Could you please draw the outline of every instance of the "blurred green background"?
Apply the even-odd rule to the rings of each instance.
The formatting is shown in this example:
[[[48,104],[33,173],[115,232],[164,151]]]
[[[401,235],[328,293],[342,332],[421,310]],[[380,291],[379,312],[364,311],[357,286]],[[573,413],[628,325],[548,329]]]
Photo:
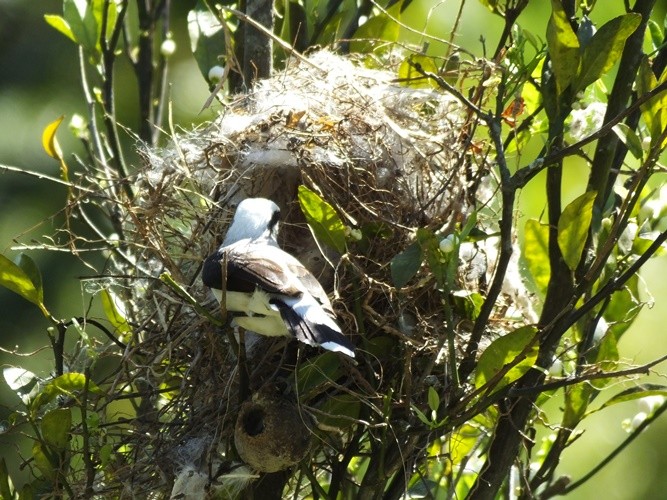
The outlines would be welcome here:
[[[74,44],[48,26],[42,18],[45,13],[61,13],[60,0],[23,1],[19,0],[0,0],[0,164],[58,176],[58,165],[41,148],[41,134],[44,126],[63,114],[67,123],[74,113],[87,115],[80,83],[78,57]],[[667,419],[663,418],[650,427],[640,438],[589,482],[569,496],[574,499],[587,499],[603,493],[607,500],[666,498],[667,487]],[[0,171],[0,252],[11,258],[16,257],[16,244],[28,245],[43,235],[51,235],[63,222],[61,211],[67,193],[59,186],[22,174]],[[5,289],[0,289],[0,365],[19,364],[41,375],[48,375],[53,366],[45,330],[49,325],[35,307]],[[185,128],[212,118],[214,111],[199,112],[208,95],[208,89],[190,52],[185,18],[194,0],[173,1],[172,30],[178,46],[170,67],[171,95],[175,123]],[[620,342],[621,356],[630,364],[647,362],[667,352],[667,260],[663,256],[650,262],[641,275],[657,306],[645,307],[634,325]],[[559,470],[577,479],[605,456],[627,436],[620,423],[638,412],[637,402],[630,402],[615,406],[584,421],[584,434],[570,450],[566,451]],[[77,278],[93,273],[70,253],[26,250],[43,271],[46,304],[59,317],[83,316],[89,304],[81,298],[82,286]],[[480,36],[485,37],[488,51],[492,51],[502,26],[500,18],[491,15],[478,1],[467,1],[455,43],[478,55],[484,54]],[[415,0],[404,14],[403,21],[417,29],[448,39],[459,3]],[[117,100],[119,120],[131,129],[136,129],[135,81],[129,66],[120,66],[118,76]],[[543,39],[550,2],[533,0],[518,23]],[[8,461],[13,475],[21,479],[19,455],[29,456],[29,445],[18,441],[15,435],[0,434],[0,449]],[[519,227],[528,216],[539,216],[545,204],[541,197],[543,182],[537,178],[521,196]],[[20,404],[17,396],[0,380],[0,422],[6,421],[12,408]],[[580,165],[568,166],[568,180],[572,198],[585,181],[587,173]],[[593,19],[602,22],[622,12],[622,0],[607,0]],[[58,137],[66,156],[80,151],[79,143],[62,127]],[[664,384],[666,368],[658,365],[649,380]],[[667,10],[667,2],[663,2],[654,19],[661,24]],[[404,32],[407,41],[420,45],[423,41],[418,34]],[[14,350],[21,354],[32,353],[26,358],[9,353]],[[134,141],[126,136],[129,151]],[[607,395],[621,391],[612,388]]]

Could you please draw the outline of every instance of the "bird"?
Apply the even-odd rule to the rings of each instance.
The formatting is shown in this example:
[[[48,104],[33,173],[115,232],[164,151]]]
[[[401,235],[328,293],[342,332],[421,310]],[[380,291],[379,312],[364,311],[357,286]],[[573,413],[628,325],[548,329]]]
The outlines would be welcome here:
[[[236,313],[232,324],[253,332],[267,336],[284,336],[293,337],[306,344],[355,357],[353,345],[344,335],[336,321],[332,306],[326,293],[317,279],[299,260],[279,247],[277,240],[281,211],[273,201],[263,198],[246,198],[238,204],[230,226],[221,244],[216,251],[205,259],[202,269],[202,283],[210,288],[219,302],[225,301],[225,310]]]

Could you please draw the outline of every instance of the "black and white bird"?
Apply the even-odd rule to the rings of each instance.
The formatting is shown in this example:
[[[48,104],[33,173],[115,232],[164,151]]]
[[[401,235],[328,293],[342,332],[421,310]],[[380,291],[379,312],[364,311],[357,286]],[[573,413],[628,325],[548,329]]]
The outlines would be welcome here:
[[[239,203],[231,224],[221,245],[215,253],[206,258],[202,272],[202,282],[211,289],[218,300],[222,302],[224,278],[226,311],[240,313],[234,317],[235,324],[247,330],[268,336],[291,336],[311,346],[318,346],[354,357],[353,346],[343,334],[336,321],[330,301],[318,280],[303,265],[300,261],[280,248],[277,242],[277,237],[280,215],[279,207],[271,200],[260,198],[248,198]],[[226,273],[221,269],[226,261]]]

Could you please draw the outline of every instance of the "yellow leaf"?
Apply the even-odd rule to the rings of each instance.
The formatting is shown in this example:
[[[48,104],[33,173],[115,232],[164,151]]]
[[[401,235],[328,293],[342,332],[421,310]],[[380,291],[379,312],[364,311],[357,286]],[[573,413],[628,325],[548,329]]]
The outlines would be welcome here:
[[[42,136],[42,145],[48,155],[57,160],[62,160],[62,152],[56,138],[56,132],[60,124],[61,124],[65,116],[60,116],[59,118],[49,124],[44,130]]]

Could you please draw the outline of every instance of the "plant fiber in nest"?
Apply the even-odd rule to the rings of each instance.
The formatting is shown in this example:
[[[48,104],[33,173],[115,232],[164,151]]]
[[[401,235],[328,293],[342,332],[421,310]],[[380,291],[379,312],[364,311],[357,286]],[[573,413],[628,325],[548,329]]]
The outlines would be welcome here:
[[[217,327],[178,293],[154,278],[166,272],[214,316],[220,315],[217,303],[199,281],[201,261],[219,245],[237,202],[246,197],[267,197],[277,202],[284,217],[279,242],[317,275],[330,295],[342,329],[357,347],[357,363],[282,339],[246,337],[250,392],[255,391],[274,376],[285,378],[294,386],[302,409],[311,413],[329,431],[316,438],[309,458],[324,470],[333,450],[340,450],[350,430],[364,422],[382,422],[383,395],[392,392],[396,401],[425,402],[425,378],[434,376],[446,384],[442,337],[442,294],[428,265],[420,265],[406,286],[398,290],[392,280],[390,261],[415,242],[416,228],[427,228],[442,238],[464,223],[473,210],[479,211],[477,227],[494,232],[492,197],[494,183],[483,161],[470,154],[460,133],[467,113],[453,97],[432,88],[412,88],[393,83],[394,73],[366,68],[348,59],[323,51],[309,55],[309,63],[293,61],[287,69],[223,106],[219,119],[202,127],[173,136],[170,146],[159,150],[144,148],[145,164],[133,187],[138,195],[126,218],[125,234],[135,266],[118,262],[119,272],[129,274],[127,308],[135,325],[135,341],[125,354],[115,386],[137,392],[137,424],[124,438],[131,445],[126,464],[119,464],[118,477],[131,491],[169,491],[179,471],[211,471],[208,483],[214,490],[225,487],[225,477],[234,471],[233,433],[240,404],[238,362],[228,327]],[[344,254],[315,242],[297,202],[297,189],[302,183],[332,206],[349,232]],[[482,290],[492,270],[496,247],[485,242],[470,247],[460,265],[457,286],[470,293]],[[518,279],[507,284],[495,317],[499,332],[503,332],[510,297],[525,294]],[[464,337],[471,321],[456,316],[456,336]]]

